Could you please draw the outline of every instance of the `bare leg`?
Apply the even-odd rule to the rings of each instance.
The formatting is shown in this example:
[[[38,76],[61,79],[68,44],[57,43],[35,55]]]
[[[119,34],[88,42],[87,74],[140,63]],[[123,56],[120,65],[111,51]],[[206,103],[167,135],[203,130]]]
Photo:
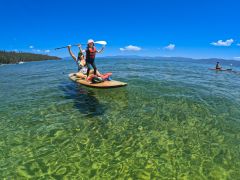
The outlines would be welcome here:
[[[101,76],[102,75],[97,69],[96,74],[97,76]],[[94,74],[94,70],[90,70],[89,75]]]
[[[102,74],[97,70],[96,72],[97,76],[101,76]]]
[[[76,75],[78,78],[85,79],[87,76],[80,72],[79,72],[77,73],[76,74]]]

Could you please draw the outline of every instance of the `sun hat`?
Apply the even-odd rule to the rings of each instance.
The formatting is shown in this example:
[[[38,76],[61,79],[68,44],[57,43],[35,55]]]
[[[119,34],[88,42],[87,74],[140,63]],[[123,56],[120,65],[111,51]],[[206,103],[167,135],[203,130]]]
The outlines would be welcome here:
[[[93,43],[94,43],[94,40],[93,39],[89,39],[88,42],[88,44]]]

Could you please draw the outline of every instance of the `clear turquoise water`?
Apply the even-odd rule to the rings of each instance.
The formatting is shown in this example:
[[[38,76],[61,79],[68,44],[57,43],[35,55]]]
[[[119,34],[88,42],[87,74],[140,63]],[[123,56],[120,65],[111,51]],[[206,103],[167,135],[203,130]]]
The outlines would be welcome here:
[[[210,71],[206,70],[212,66],[207,63],[197,61],[121,59],[103,59],[97,61],[98,67],[103,71],[112,71],[114,79],[127,82],[127,87],[106,90],[85,88],[70,81],[67,74],[75,71],[74,61],[69,60],[26,63],[21,65],[6,65],[0,67],[0,179],[26,179],[30,178],[41,179],[161,179],[240,179],[240,170],[240,75],[231,73]]]

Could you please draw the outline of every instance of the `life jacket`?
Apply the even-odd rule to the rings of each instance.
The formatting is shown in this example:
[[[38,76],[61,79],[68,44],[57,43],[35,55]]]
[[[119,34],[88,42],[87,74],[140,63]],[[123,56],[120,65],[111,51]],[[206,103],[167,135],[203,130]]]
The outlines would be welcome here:
[[[97,52],[96,47],[91,47],[93,48],[88,48],[86,52],[86,59],[95,59],[96,53]]]

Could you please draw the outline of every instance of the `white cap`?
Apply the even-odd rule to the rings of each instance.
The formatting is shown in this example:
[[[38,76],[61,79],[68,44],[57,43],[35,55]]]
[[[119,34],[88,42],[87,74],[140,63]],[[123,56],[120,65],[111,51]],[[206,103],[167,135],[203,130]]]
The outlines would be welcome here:
[[[88,42],[88,44],[93,43],[94,43],[94,40],[93,39],[89,39]]]

